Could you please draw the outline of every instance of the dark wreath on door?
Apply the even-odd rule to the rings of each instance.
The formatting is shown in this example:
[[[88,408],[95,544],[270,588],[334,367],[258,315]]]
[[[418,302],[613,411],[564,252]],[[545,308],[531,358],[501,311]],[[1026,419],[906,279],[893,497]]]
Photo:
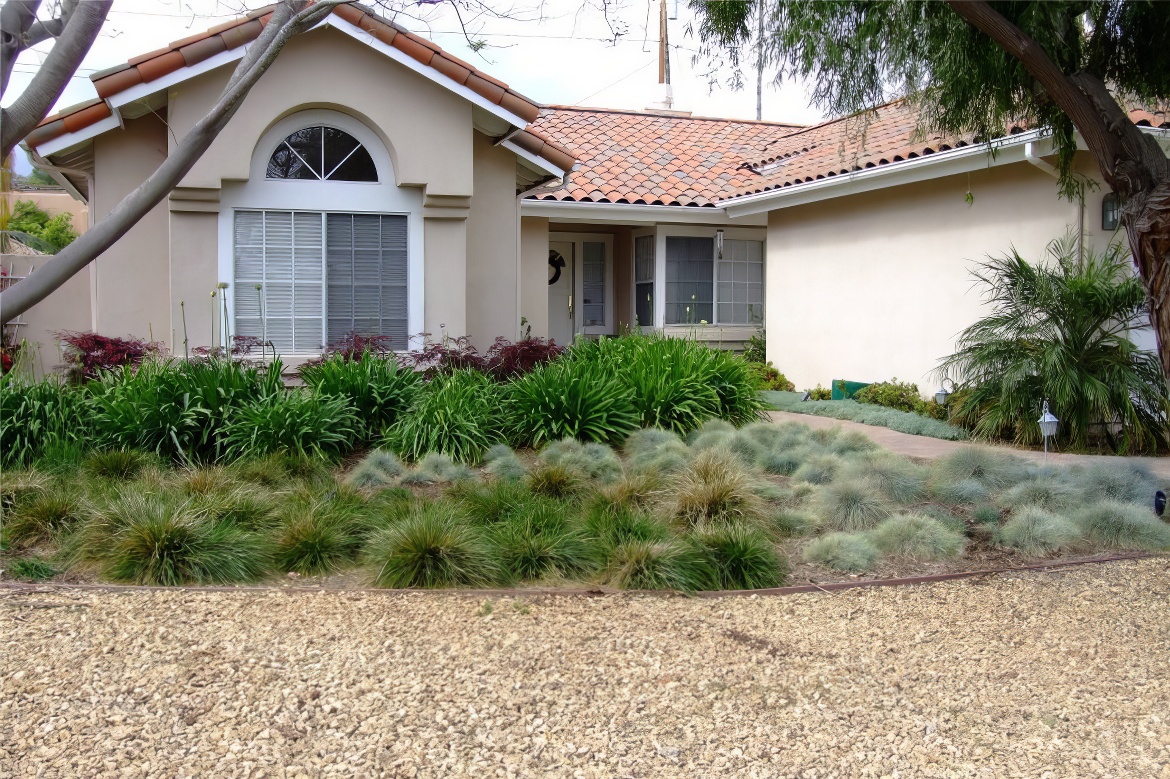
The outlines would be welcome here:
[[[548,263],[551,269],[551,273],[548,283],[551,286],[558,282],[561,276],[563,270],[566,266],[566,261],[562,255],[558,251],[550,249],[549,254]]]

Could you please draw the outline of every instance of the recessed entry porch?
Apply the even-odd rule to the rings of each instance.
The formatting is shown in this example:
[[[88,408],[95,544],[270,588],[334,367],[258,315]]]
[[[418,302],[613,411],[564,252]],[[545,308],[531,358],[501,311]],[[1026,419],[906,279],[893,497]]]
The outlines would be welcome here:
[[[724,348],[737,349],[764,324],[766,227],[759,225],[585,222],[555,220],[526,215],[522,218],[523,252],[522,272],[526,275],[524,309],[535,335],[545,335],[563,344],[578,338],[621,334],[637,328],[644,332],[657,331],[694,338]],[[531,281],[538,275],[547,280],[547,318],[528,315],[539,304],[537,287]]]

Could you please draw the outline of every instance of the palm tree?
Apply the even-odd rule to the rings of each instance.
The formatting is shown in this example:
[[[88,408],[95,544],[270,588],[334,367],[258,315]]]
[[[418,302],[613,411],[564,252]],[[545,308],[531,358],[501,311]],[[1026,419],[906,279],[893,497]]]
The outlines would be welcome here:
[[[1143,282],[1135,275],[1126,249],[1115,243],[1102,252],[1079,248],[1074,235],[1048,244],[1049,262],[1032,265],[1015,250],[980,265],[974,274],[993,312],[959,334],[956,352],[940,362],[937,373],[961,380],[952,411],[952,420],[968,427],[980,438],[1012,440],[1030,446],[1041,442],[1038,420],[1045,399],[1062,422],[1058,442],[1081,450],[1102,442],[1121,453],[1153,450],[1167,445],[1166,423],[1170,400],[1156,353],[1136,347],[1130,333],[1149,324]]]

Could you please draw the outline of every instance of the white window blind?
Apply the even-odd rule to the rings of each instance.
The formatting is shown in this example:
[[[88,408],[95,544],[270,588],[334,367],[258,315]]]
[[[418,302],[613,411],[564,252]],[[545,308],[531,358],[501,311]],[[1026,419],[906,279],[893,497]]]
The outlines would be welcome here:
[[[725,240],[722,257],[717,264],[718,283],[716,292],[717,302],[717,321],[722,324],[761,324],[763,320],[763,295],[764,291],[763,274],[763,245],[762,241],[742,240]]]
[[[351,331],[367,336],[376,335],[388,336],[391,349],[407,349],[407,217],[398,215],[236,210],[234,232],[235,296],[235,333],[270,340],[279,354],[308,354],[320,352],[326,344],[336,343]]]
[[[407,349],[407,218],[403,216],[360,214],[329,214],[327,218],[328,340],[333,344],[349,333],[387,336],[392,349]]]
[[[286,353],[311,353],[321,350],[323,343],[323,293],[322,282],[323,248],[322,214],[313,212],[273,211],[236,211],[234,228],[235,300],[235,331],[239,335],[260,337],[272,342],[277,352]]]

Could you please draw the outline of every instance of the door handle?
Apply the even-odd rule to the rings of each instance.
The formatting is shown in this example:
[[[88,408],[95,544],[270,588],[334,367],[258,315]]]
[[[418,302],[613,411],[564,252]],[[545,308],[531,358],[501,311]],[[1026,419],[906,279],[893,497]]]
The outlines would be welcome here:
[[[570,320],[572,319],[573,315],[573,296],[569,294],[568,299],[568,312]]]

